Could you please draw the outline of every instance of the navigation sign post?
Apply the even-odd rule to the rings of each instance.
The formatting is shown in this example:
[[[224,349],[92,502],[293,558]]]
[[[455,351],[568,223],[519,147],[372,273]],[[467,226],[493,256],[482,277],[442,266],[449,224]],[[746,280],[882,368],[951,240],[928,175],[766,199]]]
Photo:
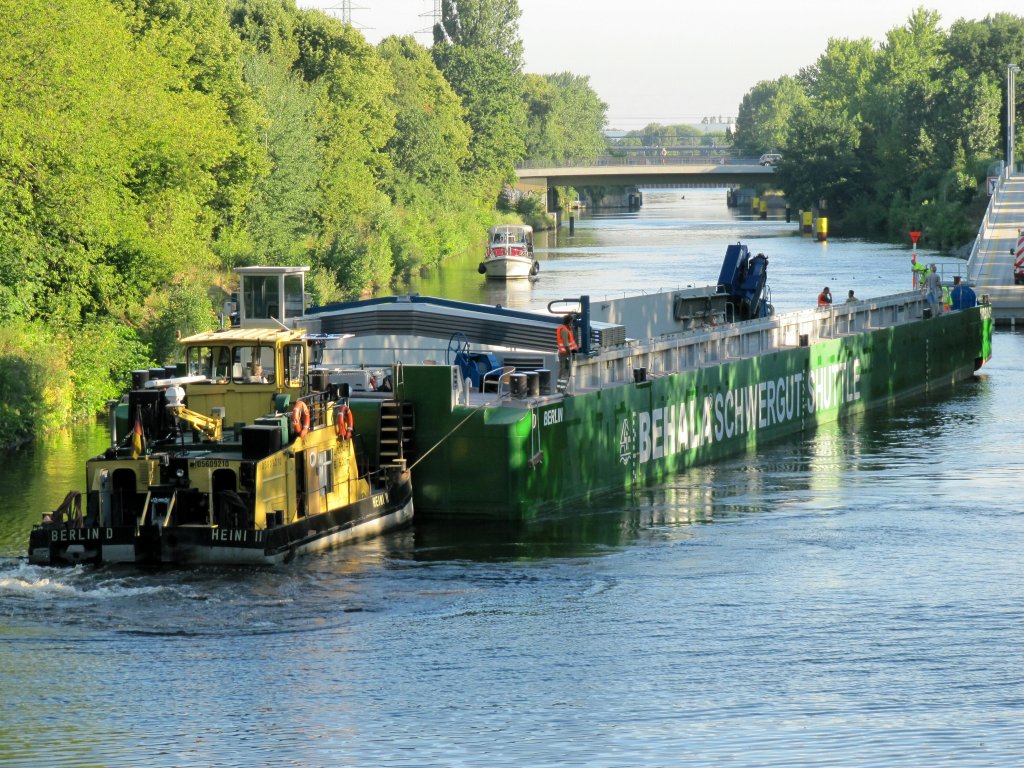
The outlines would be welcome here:
[[[910,231],[909,234],[911,238],[913,246],[912,263],[912,287],[917,290],[918,287],[917,253],[917,244],[921,235],[921,231]]]

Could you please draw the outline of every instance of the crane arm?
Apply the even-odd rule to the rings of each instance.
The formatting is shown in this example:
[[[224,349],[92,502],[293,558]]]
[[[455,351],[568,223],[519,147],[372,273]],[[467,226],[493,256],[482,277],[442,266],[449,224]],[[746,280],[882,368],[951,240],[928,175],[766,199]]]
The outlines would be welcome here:
[[[220,441],[222,436],[222,419],[217,416],[209,416],[192,411],[180,405],[176,406],[168,406],[169,411],[177,418],[203,433],[212,441]]]

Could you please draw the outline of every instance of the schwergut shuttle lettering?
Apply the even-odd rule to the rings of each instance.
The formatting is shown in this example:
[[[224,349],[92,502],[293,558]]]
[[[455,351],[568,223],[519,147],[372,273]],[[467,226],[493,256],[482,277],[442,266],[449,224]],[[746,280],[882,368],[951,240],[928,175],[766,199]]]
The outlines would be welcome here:
[[[806,374],[801,372],[726,390],[653,409],[635,413],[636,457],[641,464],[777,425],[860,399],[860,359],[854,359],[821,367]],[[627,417],[620,426],[620,460],[626,463],[625,447],[634,432]]]

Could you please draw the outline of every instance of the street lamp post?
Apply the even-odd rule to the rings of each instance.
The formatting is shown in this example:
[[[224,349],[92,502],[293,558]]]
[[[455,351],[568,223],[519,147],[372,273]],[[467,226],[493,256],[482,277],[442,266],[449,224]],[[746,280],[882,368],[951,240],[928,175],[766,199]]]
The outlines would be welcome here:
[[[1014,167],[1014,134],[1015,112],[1015,75],[1021,69],[1017,64],[1012,63],[1008,65],[1007,74],[1007,150],[1006,154],[1007,164],[1007,175],[1012,174]]]

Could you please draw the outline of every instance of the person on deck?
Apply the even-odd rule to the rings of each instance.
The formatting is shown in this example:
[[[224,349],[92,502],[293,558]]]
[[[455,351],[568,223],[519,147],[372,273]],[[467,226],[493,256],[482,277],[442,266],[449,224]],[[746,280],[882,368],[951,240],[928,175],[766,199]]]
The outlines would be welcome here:
[[[849,289],[848,294],[847,303],[854,303],[860,301],[855,295],[854,289]]]
[[[913,283],[914,288],[924,291],[926,287],[927,277],[929,270],[928,266],[922,261],[916,261],[916,253],[912,259]]]
[[[561,391],[567,391],[572,377],[574,357],[579,348],[575,339],[573,330],[576,319],[571,313],[564,316],[562,324],[556,329],[556,336],[558,352],[560,386],[565,388]]]
[[[926,284],[926,300],[932,311],[932,315],[936,316],[942,312],[942,306],[941,302],[943,297],[941,278],[937,272],[937,265],[933,263],[928,274]]]
[[[833,302],[831,293],[829,288],[827,285],[818,296],[817,302],[819,307],[825,307],[830,306]]]

